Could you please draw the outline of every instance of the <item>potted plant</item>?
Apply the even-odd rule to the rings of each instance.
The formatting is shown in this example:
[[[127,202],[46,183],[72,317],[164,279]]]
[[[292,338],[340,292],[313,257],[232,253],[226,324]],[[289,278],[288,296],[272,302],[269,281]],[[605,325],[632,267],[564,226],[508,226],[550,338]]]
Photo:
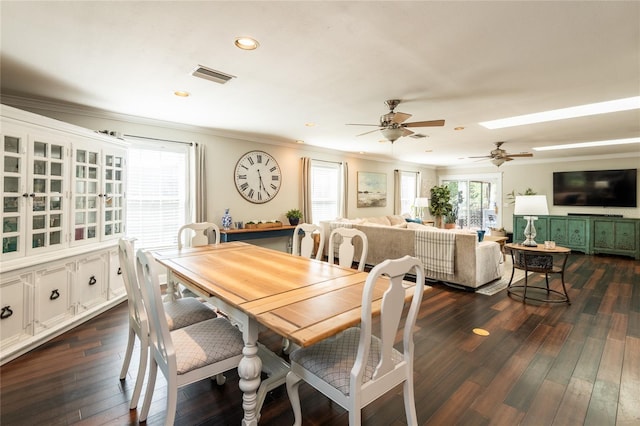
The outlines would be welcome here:
[[[451,201],[451,195],[450,188],[446,185],[441,185],[439,186],[435,186],[430,189],[430,201],[429,210],[430,214],[436,218],[437,224],[438,227],[442,227],[442,217],[446,216],[453,208]]]
[[[458,206],[456,205],[444,216],[445,224],[445,228],[448,229],[452,229],[456,227],[456,223],[458,218]]]
[[[294,226],[299,224],[299,222],[302,218],[303,217],[302,212],[298,209],[292,209],[288,211],[287,211],[285,215],[288,218],[290,225]]]

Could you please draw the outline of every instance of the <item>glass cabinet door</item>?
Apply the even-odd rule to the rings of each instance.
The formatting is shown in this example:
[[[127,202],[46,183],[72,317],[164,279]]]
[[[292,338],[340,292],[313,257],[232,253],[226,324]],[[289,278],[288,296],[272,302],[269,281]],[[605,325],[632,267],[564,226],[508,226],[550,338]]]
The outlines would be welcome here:
[[[25,227],[24,220],[24,210],[28,196],[25,179],[27,161],[26,136],[18,131],[13,131],[10,126],[3,125],[2,144],[2,178],[0,183],[2,196],[2,251],[3,257],[9,257],[13,254],[24,253],[24,246]]]
[[[81,148],[75,148],[74,153],[73,208],[74,212],[72,240],[76,243],[80,243],[96,241],[99,239],[99,214],[100,204],[99,200],[101,196],[100,167],[99,163],[100,151]]]
[[[27,254],[34,253],[46,248],[52,248],[61,247],[65,242],[63,237],[65,224],[64,212],[65,208],[64,192],[66,188],[65,181],[66,168],[69,164],[67,156],[69,151],[67,142],[52,141],[47,138],[35,137],[30,143],[29,151],[28,192],[29,201],[26,218],[29,231],[26,242]]]
[[[107,239],[118,237],[124,234],[124,205],[125,183],[124,179],[125,167],[125,151],[114,150],[105,154],[104,159],[104,190],[103,194],[104,214],[103,237]]]

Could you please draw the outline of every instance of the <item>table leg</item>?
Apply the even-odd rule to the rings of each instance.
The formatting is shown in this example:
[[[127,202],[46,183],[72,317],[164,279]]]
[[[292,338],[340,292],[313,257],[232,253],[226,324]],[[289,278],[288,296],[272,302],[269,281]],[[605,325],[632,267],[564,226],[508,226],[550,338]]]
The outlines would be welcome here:
[[[240,390],[243,392],[243,403],[244,417],[242,421],[242,426],[257,426],[259,415],[257,408],[258,404],[257,391],[260,385],[260,376],[262,368],[262,362],[258,354],[258,347],[257,343],[259,330],[259,325],[248,317],[243,330],[243,337],[245,344],[243,351],[243,357],[238,365],[239,383]]]

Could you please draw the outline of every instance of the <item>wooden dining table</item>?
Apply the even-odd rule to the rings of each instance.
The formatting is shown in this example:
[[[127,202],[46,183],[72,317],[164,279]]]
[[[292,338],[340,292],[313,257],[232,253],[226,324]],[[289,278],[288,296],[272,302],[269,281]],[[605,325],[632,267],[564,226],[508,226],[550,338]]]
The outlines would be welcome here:
[[[195,292],[208,300],[228,316],[230,320],[242,330],[244,342],[243,357],[238,367],[244,412],[243,425],[257,425],[264,395],[264,388],[259,389],[261,384],[260,375],[264,368],[263,362],[268,365],[269,379],[283,384],[288,364],[262,346],[259,351],[258,338],[260,330],[264,328],[272,330],[297,345],[305,347],[336,334],[360,322],[362,293],[368,273],[278,251],[241,242],[229,242],[220,244],[190,248],[157,250],[152,252],[157,261],[168,268],[175,278]],[[379,286],[374,296],[373,311],[379,313],[384,286]],[[413,283],[407,283],[406,298],[411,299]]]

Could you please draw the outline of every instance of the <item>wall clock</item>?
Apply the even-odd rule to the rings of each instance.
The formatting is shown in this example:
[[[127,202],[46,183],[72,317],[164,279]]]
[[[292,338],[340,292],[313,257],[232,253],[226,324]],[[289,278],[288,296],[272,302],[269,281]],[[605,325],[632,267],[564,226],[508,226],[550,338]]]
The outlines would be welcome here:
[[[277,162],[274,157],[264,151],[254,150],[246,153],[239,159],[235,167],[234,178],[236,188],[242,197],[251,202],[258,204],[265,203],[274,198],[280,189],[282,176],[281,170]]]

